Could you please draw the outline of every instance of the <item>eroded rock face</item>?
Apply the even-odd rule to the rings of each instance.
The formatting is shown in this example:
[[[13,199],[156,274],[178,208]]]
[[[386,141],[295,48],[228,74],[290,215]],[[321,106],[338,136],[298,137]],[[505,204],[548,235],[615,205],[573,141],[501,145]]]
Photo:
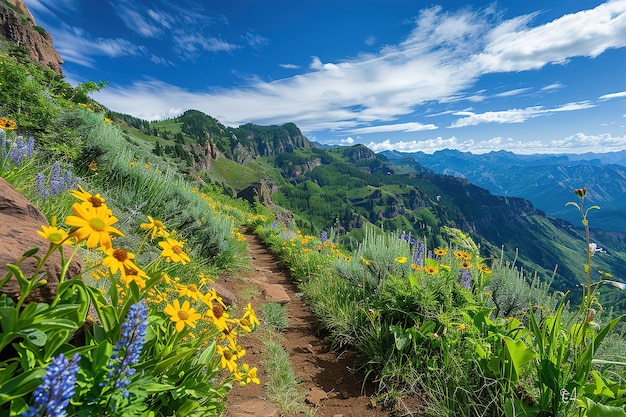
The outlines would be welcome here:
[[[49,242],[37,234],[42,225],[48,225],[46,218],[37,208],[13,187],[2,178],[0,178],[0,279],[4,278],[8,272],[5,264],[16,264],[25,252],[35,247],[39,247],[38,256],[43,257],[49,246]],[[55,294],[61,272],[61,258],[57,250],[46,262],[41,270],[46,272],[45,278],[48,284],[33,291],[26,301],[50,302]],[[7,293],[13,298],[18,298],[20,291],[17,279],[13,276],[7,284],[0,288],[0,293]],[[36,268],[37,260],[31,257],[24,260],[19,266],[26,277],[32,277]],[[66,279],[76,276],[83,269],[81,264],[75,257],[68,268]],[[65,258],[69,258],[72,248],[64,247]]]
[[[62,74],[61,65],[63,61],[54,47],[51,36],[41,28],[37,27],[34,18],[22,0],[9,0],[8,2],[11,6],[0,3],[0,34],[10,41],[24,47],[28,50],[31,59],[51,69],[58,74]]]

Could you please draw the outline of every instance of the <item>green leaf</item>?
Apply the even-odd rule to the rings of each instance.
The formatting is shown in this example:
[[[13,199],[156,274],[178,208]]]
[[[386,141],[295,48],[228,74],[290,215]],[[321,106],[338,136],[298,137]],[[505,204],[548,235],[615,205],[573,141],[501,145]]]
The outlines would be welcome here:
[[[517,382],[524,366],[530,361],[536,357],[536,353],[527,347],[525,343],[521,340],[514,340],[508,336],[504,336],[503,339],[505,350],[509,365],[512,365],[510,374],[511,376],[511,381]]]
[[[41,382],[41,378],[46,374],[45,368],[41,367],[42,368],[35,368],[20,374],[12,378],[0,387],[0,405],[34,391]]]
[[[0,307],[0,325],[3,332],[7,333],[15,330],[16,326],[18,322],[18,313],[14,307]]]
[[[24,252],[22,256],[23,257],[25,258],[33,256],[39,251],[39,249],[38,247],[34,247]]]
[[[621,408],[597,403],[587,397],[587,417],[626,417],[626,412]]]
[[[38,329],[24,329],[17,333],[19,334],[29,341],[34,345],[40,347],[44,346],[46,344],[47,338],[46,334],[42,331]]]
[[[594,383],[590,384],[593,389],[592,394],[602,396],[602,397],[614,399],[615,397],[614,393],[609,389],[602,378],[597,371],[593,370],[592,372],[594,379]]]
[[[29,282],[28,278],[24,275],[20,268],[12,264],[6,264],[6,268],[15,276],[19,284],[22,295],[26,295],[24,293],[28,290],[29,286]]]
[[[406,333],[404,329],[400,326],[390,325],[390,331],[394,334],[395,344],[397,350],[401,351],[408,346],[411,342],[411,335]]]

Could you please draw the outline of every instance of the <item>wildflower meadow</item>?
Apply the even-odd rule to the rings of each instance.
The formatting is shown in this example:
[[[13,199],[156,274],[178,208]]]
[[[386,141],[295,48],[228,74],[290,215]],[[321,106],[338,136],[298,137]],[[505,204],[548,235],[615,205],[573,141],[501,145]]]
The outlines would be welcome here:
[[[584,245],[586,282],[576,288],[553,291],[548,280],[528,273],[502,255],[488,254],[464,231],[447,226],[439,237],[367,228],[361,241],[349,250],[341,245],[334,229],[311,235],[278,221],[269,208],[228,197],[217,186],[185,177],[177,161],[154,154],[152,144],[125,133],[96,102],[70,100],[72,88],[33,66],[29,78],[13,59],[3,55],[0,77],[14,79],[13,89],[30,91],[38,84],[37,101],[17,103],[6,83],[0,83],[0,176],[32,201],[49,220],[37,232],[43,243],[26,251],[0,278],[0,289],[13,279],[19,283],[19,296],[0,295],[0,416],[224,416],[227,395],[234,385],[263,384],[239,340],[270,322],[279,330],[290,324],[271,308],[258,315],[250,303],[228,305],[212,285],[224,273],[236,274],[246,267],[246,239],[239,230],[243,225],[255,231],[291,273],[334,351],[356,351],[355,371],[378,388],[376,403],[401,415],[541,417],[625,416],[626,380],[622,312],[602,308],[602,287],[626,288],[606,271],[597,280],[588,232],[596,207],[588,205],[586,188],[574,189],[572,201],[563,203],[579,213],[588,238]],[[26,302],[33,290],[47,285],[46,261],[57,252],[61,259],[58,289],[48,302]],[[36,261],[35,272],[26,274],[21,266],[28,257]],[[82,262],[80,272],[72,275],[69,266],[75,260]],[[289,359],[280,355],[281,366]]]

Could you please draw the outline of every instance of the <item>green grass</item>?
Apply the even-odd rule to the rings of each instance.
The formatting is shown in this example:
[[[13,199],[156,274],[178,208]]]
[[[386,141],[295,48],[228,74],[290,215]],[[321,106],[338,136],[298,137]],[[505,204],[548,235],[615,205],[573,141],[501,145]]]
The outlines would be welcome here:
[[[276,332],[280,332],[289,327],[289,322],[286,316],[286,312],[287,306],[282,304],[274,303],[267,303],[261,306],[260,311],[262,315],[261,321],[262,319],[264,325],[268,326]]]
[[[274,341],[266,341],[264,344],[267,351],[267,357],[264,363],[266,370],[267,377],[266,388],[266,393],[268,400],[278,406],[281,415],[286,416],[300,415],[309,416],[316,415],[312,409],[304,404],[306,394],[299,390],[299,385],[295,374],[289,360],[289,356],[280,344]]]

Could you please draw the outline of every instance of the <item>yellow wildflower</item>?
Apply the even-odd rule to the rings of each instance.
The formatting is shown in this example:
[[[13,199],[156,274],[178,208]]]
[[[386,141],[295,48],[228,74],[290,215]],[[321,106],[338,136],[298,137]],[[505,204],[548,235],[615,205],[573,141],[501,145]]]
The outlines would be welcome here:
[[[229,369],[230,372],[235,372],[237,369],[237,363],[234,361],[238,358],[237,355],[232,352],[229,347],[223,347],[219,345],[217,347],[217,352],[221,357],[221,365],[223,369]]]
[[[134,264],[133,259],[136,257],[131,253],[122,248],[113,249],[112,247],[108,248],[101,248],[106,255],[106,257],[102,260],[102,264],[110,269],[111,273],[115,274],[119,269],[123,277],[125,274],[125,268],[131,270],[138,270],[139,268]]]
[[[68,233],[64,230],[56,227],[56,217],[52,217],[52,225],[48,226],[42,225],[42,230],[36,232],[50,242],[58,245],[62,243],[67,243]]]
[[[144,223],[140,224],[140,228],[145,229],[143,230],[151,231],[151,237],[153,240],[156,236],[163,237],[168,237],[169,233],[166,230],[166,228],[162,221],[153,219],[151,216],[147,216],[148,220],[148,223]]]
[[[16,125],[17,126],[15,121],[5,117],[4,118],[0,118],[0,128],[1,128],[5,130],[12,130],[16,129]]]
[[[455,250],[453,253],[453,255],[457,258],[462,259],[468,261],[471,259],[471,254],[470,254],[467,252],[459,250]]]
[[[144,289],[146,286],[146,279],[149,278],[145,272],[140,269],[131,269],[124,267],[124,274],[122,274],[120,279],[127,285],[130,285],[130,282],[135,282],[140,289]]]
[[[408,261],[407,257],[401,256],[403,257],[397,257],[395,258],[395,262],[402,264],[406,263]]]
[[[183,250],[183,243],[174,239],[168,237],[163,241],[159,242],[158,244],[163,250],[160,255],[170,261],[177,263],[179,262],[184,265],[191,260]]]
[[[177,284],[176,288],[180,297],[186,296],[190,298],[196,303],[200,297],[201,299],[203,295],[195,284],[189,284],[187,285]]]
[[[256,326],[260,326],[260,322],[256,316],[255,312],[251,305],[251,303],[248,303],[245,311],[242,317],[243,319],[247,319],[250,323],[250,324],[254,329]]]
[[[424,271],[428,274],[436,274],[438,271],[438,269],[434,267],[430,266],[428,266],[424,268]]]
[[[170,320],[176,324],[176,331],[179,332],[183,331],[185,324],[195,329],[195,322],[202,317],[201,315],[195,311],[195,309],[191,307],[189,301],[185,300],[181,306],[178,300],[176,298],[172,304],[168,304],[163,311],[170,316]]]
[[[93,208],[106,207],[105,203],[105,199],[98,194],[93,195],[85,190],[78,184],[78,190],[70,190],[71,195],[80,200],[84,202],[83,204],[84,206]],[[107,209],[111,215],[113,213],[107,208]]]
[[[77,203],[72,204],[72,210],[74,214],[67,217],[65,223],[73,227],[70,234],[71,237],[75,237],[79,242],[86,239],[86,244],[88,248],[100,246],[107,248],[111,247],[111,238],[110,234],[115,234],[123,236],[122,232],[112,226],[118,219],[110,214],[110,210],[106,206],[96,207],[87,207]]]

